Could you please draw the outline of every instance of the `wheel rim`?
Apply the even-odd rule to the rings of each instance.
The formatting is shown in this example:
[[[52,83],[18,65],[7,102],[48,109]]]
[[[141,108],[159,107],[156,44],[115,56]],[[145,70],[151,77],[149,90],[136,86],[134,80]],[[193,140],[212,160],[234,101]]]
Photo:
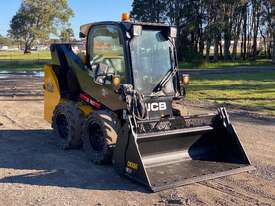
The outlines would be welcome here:
[[[69,126],[68,121],[65,115],[63,114],[59,114],[57,117],[57,121],[56,119],[59,135],[60,133],[60,137],[63,139],[68,139],[69,130]]]
[[[88,130],[89,136],[89,140],[93,149],[98,152],[100,152],[104,149],[105,143],[103,132],[99,124],[95,123],[93,123],[89,125]]]

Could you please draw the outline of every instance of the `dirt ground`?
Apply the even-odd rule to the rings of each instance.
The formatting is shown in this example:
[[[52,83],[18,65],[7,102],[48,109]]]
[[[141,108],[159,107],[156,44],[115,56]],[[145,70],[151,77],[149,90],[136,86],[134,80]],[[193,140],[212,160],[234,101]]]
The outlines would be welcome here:
[[[41,95],[42,84],[40,78],[20,78],[21,83],[13,77],[4,83],[0,78],[0,89],[4,85],[11,84],[5,93],[0,92],[0,206],[13,205],[89,205],[209,205],[275,205],[275,119],[268,117],[260,117],[239,111],[231,112],[231,117],[247,153],[256,170],[251,172],[210,180],[156,193],[150,193],[140,186],[116,174],[111,166],[96,166],[88,161],[82,151],[75,150],[65,151],[59,148],[53,135],[49,124],[43,120],[43,103]],[[29,92],[29,87],[34,84],[38,90]],[[200,112],[206,110],[197,108],[192,105],[192,109]],[[22,95],[15,96],[20,91]]]

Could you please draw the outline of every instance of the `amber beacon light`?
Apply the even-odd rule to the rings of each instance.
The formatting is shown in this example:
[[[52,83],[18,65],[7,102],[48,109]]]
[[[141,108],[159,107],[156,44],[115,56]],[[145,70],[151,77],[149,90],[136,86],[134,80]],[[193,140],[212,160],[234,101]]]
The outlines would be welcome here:
[[[121,19],[123,21],[129,21],[130,20],[130,16],[129,13],[123,13]]]

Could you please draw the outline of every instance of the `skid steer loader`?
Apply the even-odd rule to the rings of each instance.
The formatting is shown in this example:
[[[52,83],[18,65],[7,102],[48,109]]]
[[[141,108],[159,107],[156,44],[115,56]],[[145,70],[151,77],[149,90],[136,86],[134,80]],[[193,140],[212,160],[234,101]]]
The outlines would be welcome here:
[[[176,52],[175,39],[177,35],[177,29],[168,25],[130,21],[125,13],[121,22],[104,22],[88,24],[81,27],[80,37],[86,39],[86,52],[74,53],[70,44],[55,44],[51,45],[52,64],[45,66],[45,119],[52,124],[54,131],[62,144],[66,148],[77,148],[82,147],[90,160],[97,164],[112,163],[117,172],[148,187],[153,192],[196,182],[251,170],[250,162],[243,149],[236,131],[230,122],[225,108],[219,108],[216,114],[196,115],[190,115],[185,112],[183,103],[189,79],[188,75],[183,75],[179,72]]]

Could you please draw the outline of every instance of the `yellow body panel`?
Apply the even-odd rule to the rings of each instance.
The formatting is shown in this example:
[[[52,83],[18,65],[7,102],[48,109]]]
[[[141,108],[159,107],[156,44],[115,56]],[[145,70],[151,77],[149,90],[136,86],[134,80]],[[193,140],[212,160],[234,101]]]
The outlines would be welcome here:
[[[52,122],[52,118],[53,112],[55,108],[59,103],[61,99],[60,90],[60,89],[57,77],[51,65],[47,64],[44,68],[45,75],[44,80],[44,119],[50,123]]]

